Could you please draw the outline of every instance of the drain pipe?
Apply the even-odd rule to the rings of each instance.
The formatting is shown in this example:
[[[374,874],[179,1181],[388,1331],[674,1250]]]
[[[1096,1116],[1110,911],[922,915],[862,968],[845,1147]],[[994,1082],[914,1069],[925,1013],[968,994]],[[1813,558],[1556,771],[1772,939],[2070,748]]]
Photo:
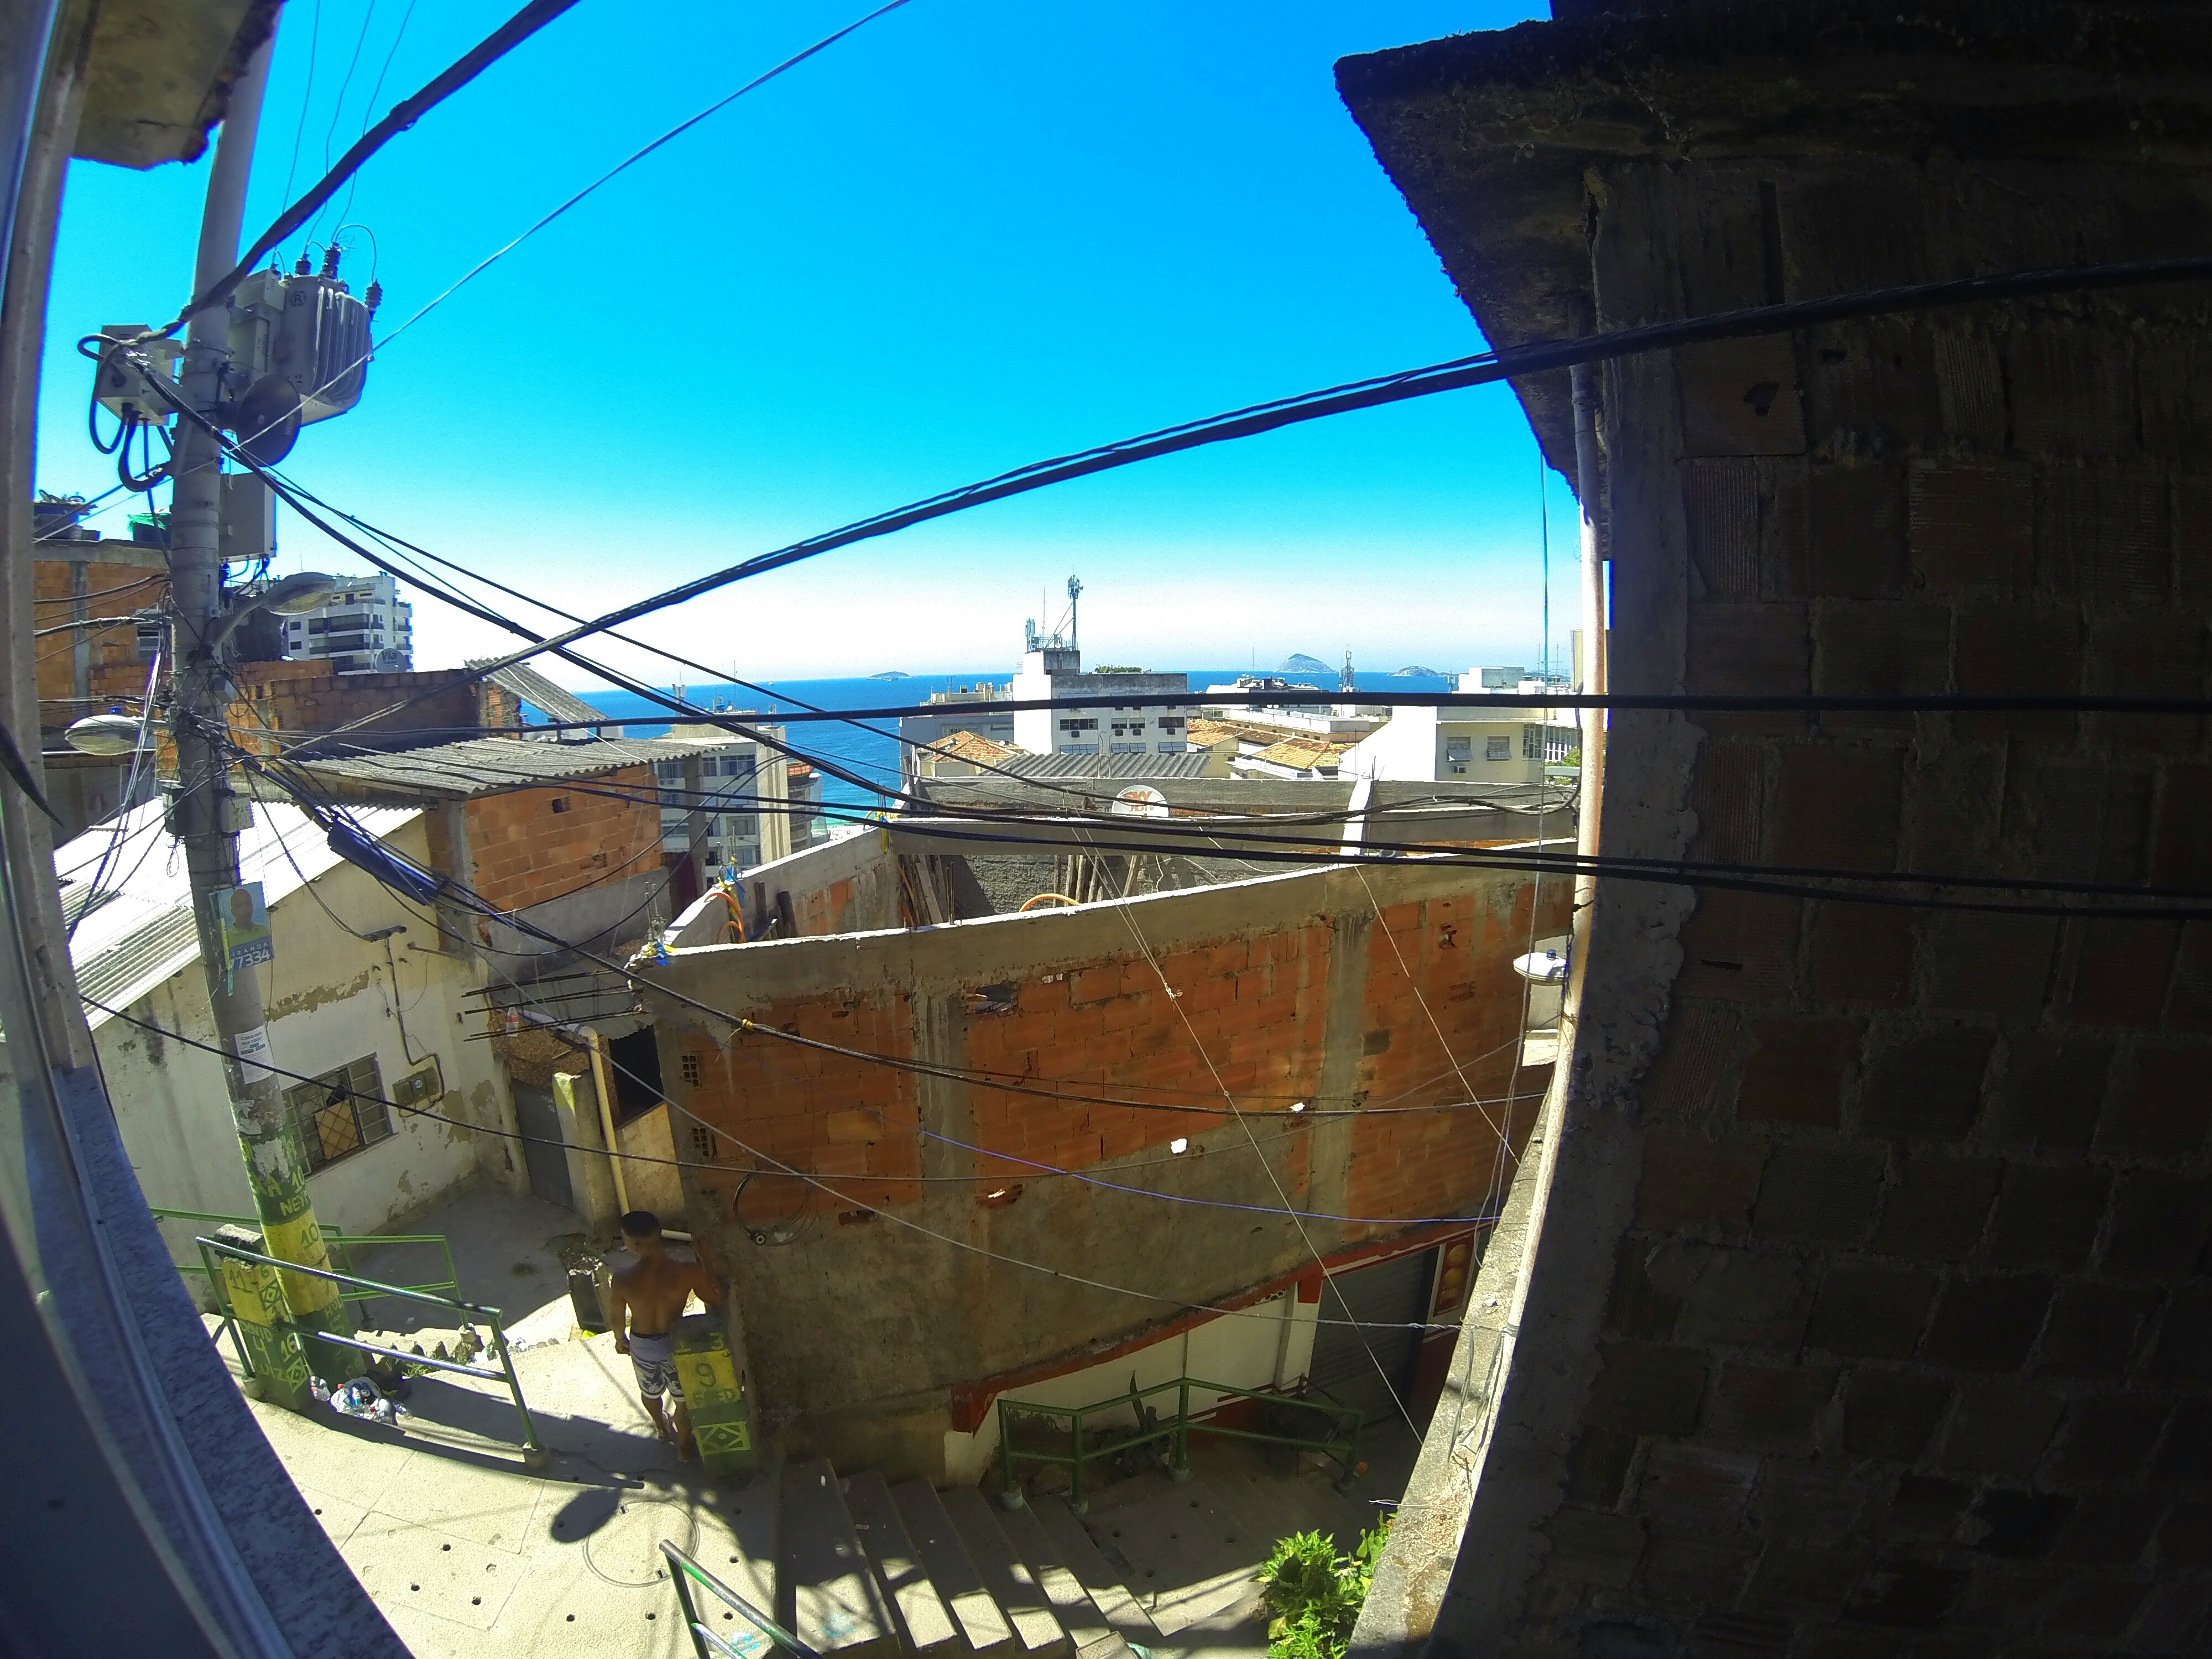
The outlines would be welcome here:
[[[1573,365],[1571,374],[1575,440],[1576,488],[1580,511],[1582,692],[1602,695],[1609,686],[1606,580],[1596,505],[1602,485],[1597,424],[1598,398],[1595,365]],[[1577,818],[1577,854],[1585,860],[1597,854],[1604,780],[1606,713],[1600,708],[1581,710],[1582,752]],[[1586,871],[1577,875],[1575,891],[1572,952],[1577,1003],[1597,878]],[[1574,333],[1587,334],[1594,325],[1587,302],[1577,302]]]

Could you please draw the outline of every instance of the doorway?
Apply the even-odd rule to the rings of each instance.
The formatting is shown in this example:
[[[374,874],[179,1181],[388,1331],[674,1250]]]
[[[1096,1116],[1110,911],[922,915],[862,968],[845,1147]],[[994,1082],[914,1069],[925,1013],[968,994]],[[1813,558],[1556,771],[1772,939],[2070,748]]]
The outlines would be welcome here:
[[[574,1205],[559,1114],[550,1091],[515,1081],[510,1085],[520,1132],[525,1138],[522,1146],[531,1190],[534,1195],[573,1211]]]
[[[1345,1406],[1359,1407],[1367,1422],[1401,1419],[1401,1405],[1407,1401],[1420,1352],[1436,1255],[1433,1248],[1333,1273],[1325,1280],[1308,1383]]]

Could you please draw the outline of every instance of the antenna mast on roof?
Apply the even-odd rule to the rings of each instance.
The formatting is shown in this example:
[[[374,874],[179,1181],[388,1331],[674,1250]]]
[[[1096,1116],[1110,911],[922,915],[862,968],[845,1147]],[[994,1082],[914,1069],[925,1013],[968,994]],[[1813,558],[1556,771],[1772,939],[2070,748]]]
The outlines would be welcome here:
[[[1084,586],[1073,573],[1067,581],[1066,589],[1070,602],[1067,642],[1070,648],[1079,648],[1077,624],[1077,604]]]

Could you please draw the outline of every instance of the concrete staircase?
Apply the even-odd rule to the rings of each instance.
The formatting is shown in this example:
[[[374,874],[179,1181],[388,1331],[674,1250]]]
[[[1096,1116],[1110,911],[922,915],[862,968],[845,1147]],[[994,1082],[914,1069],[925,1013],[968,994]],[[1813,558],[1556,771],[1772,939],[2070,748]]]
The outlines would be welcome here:
[[[919,1480],[893,1486],[874,1471],[840,1478],[826,1459],[787,1464],[776,1476],[781,1522],[728,1561],[705,1559],[700,1564],[826,1659],[1139,1659],[1162,1643],[1162,1631],[1113,1571],[1081,1520],[1056,1496],[1012,1511],[971,1487],[938,1492]],[[748,1656],[776,1659],[765,1639],[732,1642]],[[718,1610],[713,1620],[720,1632],[737,1637]]]

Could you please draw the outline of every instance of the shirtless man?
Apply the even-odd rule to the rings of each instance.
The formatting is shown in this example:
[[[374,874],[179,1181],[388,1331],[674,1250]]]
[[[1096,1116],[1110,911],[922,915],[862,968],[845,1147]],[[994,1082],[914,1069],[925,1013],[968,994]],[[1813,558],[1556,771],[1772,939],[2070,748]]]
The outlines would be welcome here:
[[[668,1256],[657,1216],[647,1211],[634,1211],[621,1217],[623,1243],[638,1258],[634,1265],[612,1275],[610,1310],[617,1352],[631,1356],[641,1400],[659,1438],[676,1441],[679,1460],[689,1461],[695,1448],[673,1355],[672,1328],[694,1291],[710,1307],[720,1307],[725,1299],[723,1287],[702,1265]],[[663,1410],[662,1395],[666,1394],[673,1411],[673,1429]]]

